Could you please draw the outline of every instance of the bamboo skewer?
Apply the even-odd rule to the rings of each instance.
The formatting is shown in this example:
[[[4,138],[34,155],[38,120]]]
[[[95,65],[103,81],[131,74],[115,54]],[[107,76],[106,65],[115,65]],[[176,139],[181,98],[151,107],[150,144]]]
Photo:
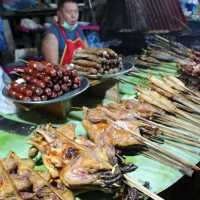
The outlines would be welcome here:
[[[189,141],[186,139],[181,138],[179,137],[180,138],[170,136],[166,134],[160,137],[166,141],[168,140],[173,141],[180,144],[184,144],[190,146],[196,147],[199,148],[200,147],[199,143],[195,142]]]
[[[199,152],[192,150],[191,149],[184,146],[180,144],[175,143],[177,142],[171,141],[165,141],[165,143],[180,149],[184,151],[186,151],[195,155],[196,155],[200,156],[200,152]]]
[[[182,95],[181,94],[182,90],[176,90],[179,89],[178,86],[174,85],[174,83],[172,83],[170,79],[163,77],[162,80],[160,80],[152,76],[148,76],[147,78],[154,86],[154,88],[153,88],[156,92],[160,93],[161,96],[164,95],[168,97],[168,98],[172,98],[172,99],[181,103],[199,113],[200,113],[200,109],[199,105],[196,104],[191,101],[190,101]],[[159,91],[160,89],[161,91],[161,92]],[[158,87],[158,91],[157,89]]]
[[[152,142],[140,135],[135,134],[134,132],[127,127],[125,122],[123,121],[119,121],[121,122],[120,124],[118,120],[118,123],[116,123],[112,120],[110,120],[113,124],[114,126],[118,126],[117,127],[127,131],[131,133],[136,139],[137,140],[140,142],[145,144],[149,147],[164,154],[165,155],[175,160],[188,167],[189,168],[194,169],[192,170],[200,171],[200,168],[190,163],[186,160],[175,155],[156,144]]]
[[[196,133],[199,134],[200,128],[200,126],[195,125],[190,123],[187,121],[180,118],[178,118],[172,115],[164,114],[166,115],[154,115],[157,117],[164,120],[178,123],[181,125],[187,125],[187,127],[189,127],[194,130],[196,130]]]
[[[188,129],[190,132],[192,128],[192,131],[198,135],[200,135],[200,127],[192,124],[182,119],[175,117],[174,116],[165,114],[166,115],[158,115],[154,114],[154,116],[155,116],[160,120],[164,122],[164,121],[169,122],[167,121],[173,122],[177,124],[178,124],[184,128]]]
[[[137,181],[130,178],[129,177],[128,175],[124,175],[124,177],[126,180],[128,185],[135,188],[146,195],[154,200],[164,200],[164,199],[153,193],[138,182]]]
[[[164,164],[176,169],[184,173],[190,177],[192,176],[193,172],[193,170],[191,169],[189,169],[183,165],[182,165],[179,163],[165,156],[161,155],[155,151],[151,151],[153,150],[147,152],[143,152],[144,155],[148,157],[157,161],[157,160]]]
[[[187,99],[191,100],[192,102],[198,105],[200,105],[200,98],[198,97],[197,97],[190,95],[185,95]]]
[[[61,132],[56,130],[56,134],[61,137],[64,138],[65,141],[70,143],[76,146],[80,149],[87,152],[91,150],[87,147],[78,143],[66,136]]]
[[[183,136],[168,130],[163,130],[161,127],[160,130],[161,131],[160,135],[157,135],[160,137],[165,136],[175,140],[177,141],[175,142],[182,143],[192,146],[196,147],[200,147],[200,142],[197,140],[192,139],[188,137]]]
[[[200,115],[199,115],[192,113],[191,116],[199,120],[200,120]]]
[[[190,108],[195,112],[199,113],[200,115],[200,106],[183,97],[179,95],[180,96],[176,96],[175,95],[174,100],[179,102]]]
[[[197,97],[200,98],[200,95],[197,93],[193,91],[186,87],[184,83],[177,78],[172,76],[167,76],[168,79],[174,83],[175,84],[180,86],[178,87],[182,87],[184,90],[192,95]]]
[[[187,133],[183,130],[179,129],[175,129],[171,127],[166,126],[162,124],[159,124],[155,122],[151,121],[139,116],[134,116],[137,118],[147,123],[148,124],[152,125],[159,128],[160,130],[165,131],[172,132],[183,135],[183,136],[193,138],[191,139],[198,140],[198,138],[193,136],[190,134],[189,135],[187,131]]]
[[[179,119],[181,118],[173,117],[175,119],[173,120],[168,117],[163,116],[163,117],[152,119],[159,122],[160,122],[169,126],[173,126],[187,130],[190,134],[191,133],[195,135],[200,135],[200,131],[199,127],[196,126],[191,123],[190,123],[185,120]]]
[[[190,115],[183,111],[179,109],[176,109],[175,112],[180,115],[187,119],[188,119],[192,122],[198,125],[200,125],[200,121],[194,118]]]
[[[157,92],[145,89],[137,88],[137,89],[140,93],[140,98],[148,103],[158,107],[166,111],[171,113],[175,113],[180,115],[194,123],[198,126],[200,125],[200,121],[192,117],[192,116],[185,112],[179,109],[168,99],[164,97],[158,93]]]
[[[182,138],[188,140],[188,141],[197,142],[195,143],[199,144],[198,137],[197,139],[196,135],[193,135],[191,134],[187,132],[189,131],[185,132],[184,130],[168,127],[165,128],[163,125],[163,128],[161,124],[159,127],[159,128],[162,132],[169,134],[173,136],[173,135],[179,137],[177,138]]]
[[[185,111],[189,112],[193,112],[194,111],[190,108],[189,108],[186,106],[178,102],[174,102],[174,105],[178,108]]]
[[[200,132],[198,132],[192,129],[190,129],[185,125],[184,127],[184,124],[177,123],[177,122],[170,121],[166,122],[168,121],[161,119],[158,118],[158,119],[153,120],[156,121],[158,123],[168,125],[168,126],[182,129],[186,130],[191,136],[192,138],[192,135],[196,135],[200,136]]]
[[[179,43],[173,42],[174,41],[169,41],[169,40],[159,35],[155,35],[155,39],[158,41],[163,42],[167,45],[168,45],[168,48],[173,49],[176,51],[176,50],[180,51],[180,47],[181,48],[187,52],[191,51],[192,50]]]

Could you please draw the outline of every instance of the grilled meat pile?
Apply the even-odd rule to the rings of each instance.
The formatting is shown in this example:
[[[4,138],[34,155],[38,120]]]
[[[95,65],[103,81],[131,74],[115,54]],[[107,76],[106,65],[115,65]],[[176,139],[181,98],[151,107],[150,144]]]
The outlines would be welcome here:
[[[85,49],[78,49],[75,53],[73,57],[73,61],[72,62],[76,70],[77,70],[86,75],[95,75],[102,74],[115,73],[122,69],[122,61],[121,57],[111,49],[107,48],[87,48]]]
[[[29,61],[20,76],[22,79],[12,82],[8,87],[7,94],[15,99],[28,101],[32,100],[35,101],[39,101],[51,99],[55,98],[62,95],[71,90],[78,88],[81,84],[80,79],[76,70],[68,69],[67,66],[56,66],[46,62]]]
[[[199,77],[200,73],[200,52],[197,51],[186,47],[183,45],[177,42],[167,40],[167,39],[157,35],[156,35],[151,38],[152,40],[149,41],[149,45],[148,52],[151,56],[161,61],[172,61],[177,62],[177,66],[178,66],[180,70],[188,75],[196,77]],[[164,56],[161,57],[160,54]],[[170,59],[167,58],[171,57],[170,58]]]
[[[143,55],[139,56],[135,59],[135,66],[138,67],[138,71],[145,72],[147,68],[151,69],[151,73],[157,74],[162,73],[177,73],[177,70],[180,74],[180,79],[183,80],[186,85],[193,90],[199,91],[200,65],[200,52],[186,47],[178,42],[170,41],[165,38],[158,35],[148,37],[147,41],[149,45],[144,51]],[[161,70],[158,72],[155,70]]]
[[[74,196],[72,192],[66,188],[64,184],[58,179],[53,179],[48,172],[42,172],[34,170],[34,162],[30,159],[20,159],[15,153],[11,152],[8,157],[0,161],[0,199],[3,200],[34,200],[74,200]]]

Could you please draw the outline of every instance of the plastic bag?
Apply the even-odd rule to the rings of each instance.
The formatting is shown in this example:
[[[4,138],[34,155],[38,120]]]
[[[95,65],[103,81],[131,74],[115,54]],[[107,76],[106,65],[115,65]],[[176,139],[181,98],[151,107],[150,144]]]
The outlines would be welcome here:
[[[41,25],[36,23],[35,21],[31,19],[25,18],[26,19],[22,19],[20,23],[20,26],[29,30],[35,30],[40,29],[43,27]]]
[[[101,43],[99,36],[100,35],[96,32],[92,32],[90,33],[86,36],[87,42],[89,47],[94,48],[102,48],[103,47],[103,43]]]
[[[15,105],[12,101],[3,96],[2,92],[4,87],[5,87],[5,81],[4,83],[3,76],[5,80],[7,75],[3,72],[3,71],[1,67],[0,68],[0,113],[3,114],[13,114],[19,111]]]

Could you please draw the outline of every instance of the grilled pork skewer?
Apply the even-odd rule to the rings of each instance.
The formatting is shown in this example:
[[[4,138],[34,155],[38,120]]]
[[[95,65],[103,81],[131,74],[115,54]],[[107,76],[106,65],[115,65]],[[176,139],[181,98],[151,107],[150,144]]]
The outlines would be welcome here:
[[[16,195],[16,190],[21,197],[20,200],[25,199],[47,199],[49,198],[62,200],[66,199],[70,200],[74,200],[74,197],[71,191],[70,191],[62,184],[60,180],[51,178],[48,172],[34,171],[35,164],[32,160],[28,159],[22,159],[17,156],[14,152],[10,152],[7,158],[6,158],[0,162],[4,165],[4,172],[6,173],[1,173],[0,197],[2,199],[19,199]],[[15,192],[13,189],[12,182],[16,187]],[[12,179],[9,182],[9,176]],[[7,177],[6,174],[4,174],[7,173]]]
[[[177,86],[172,83],[169,79],[164,77],[160,80],[152,76],[149,76],[148,79],[153,85],[152,84],[153,89],[165,96],[176,101],[185,105],[192,109],[196,112],[200,112],[200,106],[187,99],[182,92],[183,92],[182,87],[181,89]],[[192,96],[191,97],[192,99]]]
[[[23,199],[19,193],[16,186],[8,172],[6,170],[2,161],[0,159],[0,168],[2,172],[5,176],[9,182],[12,187],[13,187],[15,194],[17,198],[17,200],[23,200]]]
[[[83,59],[91,61],[96,62],[99,64],[101,64],[101,63],[106,61],[107,59],[99,57],[95,55],[90,54],[78,53],[74,55],[73,60],[79,60]]]
[[[106,51],[103,49],[88,48],[84,49],[79,49],[74,53],[78,53],[81,52],[79,53],[91,54],[105,58],[109,58],[110,56],[107,51]]]
[[[141,101],[144,101],[148,103],[158,107],[166,111],[167,112],[174,113],[182,116],[187,119],[188,119],[195,124],[198,125],[200,124],[199,120],[196,119],[192,117],[187,113],[186,112],[179,109],[171,102],[173,101],[171,101],[165,97],[159,94],[158,92],[148,89],[137,88],[137,89],[140,93],[139,97]]]

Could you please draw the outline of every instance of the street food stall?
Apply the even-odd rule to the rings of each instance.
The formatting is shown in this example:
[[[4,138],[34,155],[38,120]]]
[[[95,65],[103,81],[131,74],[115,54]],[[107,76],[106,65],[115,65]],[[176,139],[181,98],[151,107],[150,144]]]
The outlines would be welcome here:
[[[169,34],[186,26],[180,6],[177,2],[166,0],[165,4],[169,6],[163,16],[164,9],[159,0],[150,5],[142,1],[136,8],[151,6],[149,13],[154,10],[154,6],[159,5],[159,11],[153,15],[156,19],[159,14],[163,19],[156,24],[149,18],[143,17],[145,27],[145,46],[136,54],[131,52],[128,56],[119,51],[120,46],[112,48],[108,46],[76,48],[69,64],[55,64],[43,59],[21,59],[13,64],[2,66],[0,73],[1,77],[0,116],[0,199],[60,199],[64,200],[83,199],[129,199],[134,200],[138,199],[171,200],[179,198],[181,191],[184,200],[189,198],[195,200],[199,198],[198,179],[200,156],[200,94],[199,90],[200,58],[200,52],[178,42]],[[118,28],[109,26],[114,19],[110,16],[105,24],[105,29],[109,29],[123,40],[129,34],[135,34],[134,26],[129,25],[135,22],[130,20],[128,27],[122,27],[122,31],[117,31]],[[173,18],[169,18],[163,26],[162,20],[168,16],[167,10],[178,14]],[[106,1],[107,9],[105,16],[110,14],[110,1]],[[127,10],[133,6],[130,1],[125,1]],[[95,13],[94,5],[88,4],[92,10],[92,17]],[[117,4],[113,8],[114,14],[118,8]],[[137,13],[147,13],[144,8]],[[166,29],[171,33],[166,34]],[[130,16],[136,20],[136,16]]]

